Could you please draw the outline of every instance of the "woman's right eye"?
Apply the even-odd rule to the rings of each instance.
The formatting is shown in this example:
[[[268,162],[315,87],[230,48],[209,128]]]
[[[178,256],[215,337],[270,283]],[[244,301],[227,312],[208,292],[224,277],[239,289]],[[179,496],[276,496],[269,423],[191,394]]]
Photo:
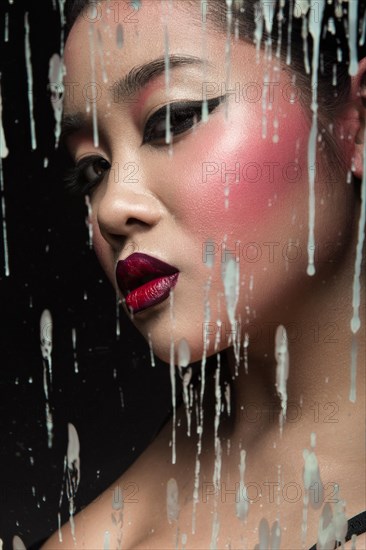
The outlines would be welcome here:
[[[65,178],[66,190],[73,195],[82,195],[89,194],[103,179],[111,167],[110,163],[102,157],[98,156],[92,156],[90,157],[86,157],[80,160],[67,174]]]

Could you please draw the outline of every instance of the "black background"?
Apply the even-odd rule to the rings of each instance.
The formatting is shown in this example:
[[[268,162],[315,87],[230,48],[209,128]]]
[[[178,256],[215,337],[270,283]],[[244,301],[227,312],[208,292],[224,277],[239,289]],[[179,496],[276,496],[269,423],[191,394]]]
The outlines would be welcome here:
[[[169,367],[157,360],[155,368],[151,366],[149,346],[120,310],[120,340],[116,332],[117,309],[114,290],[101,269],[93,252],[89,247],[89,236],[85,221],[87,210],[83,199],[70,199],[63,190],[63,175],[69,161],[61,151],[55,149],[54,116],[47,88],[49,61],[53,53],[60,53],[60,14],[57,0],[13,0],[2,0],[0,8],[1,80],[3,107],[3,123],[9,154],[2,162],[10,275],[5,277],[4,244],[1,237],[0,250],[1,363],[0,385],[1,451],[0,488],[1,492],[0,535],[5,549],[12,548],[13,535],[19,535],[26,546],[47,537],[58,529],[57,515],[60,510],[63,523],[68,520],[69,509],[65,493],[59,508],[60,493],[63,488],[64,458],[67,451],[69,421],[75,426],[80,440],[81,479],[75,502],[77,512],[110,485],[144,449],[170,414],[171,398]],[[52,448],[48,448],[43,377],[43,363],[40,346],[40,318],[45,308],[51,312],[53,323],[52,386],[49,390],[49,401],[54,423]],[[33,96],[37,149],[32,152],[25,57],[25,12],[29,13],[30,37],[34,86]],[[75,372],[72,339],[73,327],[77,336],[76,352],[79,372]],[[6,12],[9,20],[9,41],[5,41]],[[44,168],[44,158],[50,163]]]

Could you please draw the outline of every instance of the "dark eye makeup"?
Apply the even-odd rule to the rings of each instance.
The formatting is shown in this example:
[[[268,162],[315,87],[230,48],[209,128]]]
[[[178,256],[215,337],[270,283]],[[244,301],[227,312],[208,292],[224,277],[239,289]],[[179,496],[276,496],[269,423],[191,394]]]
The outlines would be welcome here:
[[[170,111],[169,115],[170,123],[170,131],[173,137],[184,133],[191,128],[201,120],[203,103],[202,101],[191,101],[189,102],[175,102],[170,104]],[[167,145],[165,141],[167,119],[168,105],[165,105],[153,114],[148,120],[145,126],[142,144],[154,142],[154,143],[164,141],[159,145]],[[225,96],[214,98],[207,100],[207,109],[209,114],[223,101]]]
[[[108,161],[99,155],[91,155],[81,159],[73,168],[68,171],[64,179],[66,191],[73,195],[83,195],[90,194],[109,172],[111,165]],[[203,101],[189,101],[187,102],[174,102],[170,104],[170,111],[169,115],[171,139],[174,143],[174,137],[181,136],[194,127],[201,121],[202,117]],[[147,144],[159,148],[169,146],[165,141],[167,120],[168,105],[165,105],[150,116],[144,127],[142,145]],[[209,115],[225,100],[226,96],[221,96],[207,100],[207,111]]]

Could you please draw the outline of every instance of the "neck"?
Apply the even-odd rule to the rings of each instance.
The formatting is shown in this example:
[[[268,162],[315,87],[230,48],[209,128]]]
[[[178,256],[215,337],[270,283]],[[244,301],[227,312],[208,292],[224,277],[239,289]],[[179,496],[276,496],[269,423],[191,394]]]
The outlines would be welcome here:
[[[286,473],[287,479],[297,480],[302,484],[303,450],[310,447],[311,433],[316,434],[315,452],[318,458],[323,483],[340,483],[340,497],[350,503],[350,512],[357,513],[366,506],[359,489],[365,485],[359,480],[364,467],[365,355],[365,294],[362,288],[360,311],[361,327],[356,335],[352,335],[350,323],[353,314],[352,305],[352,291],[356,242],[347,250],[338,270],[332,269],[331,274],[319,273],[317,281],[310,277],[303,289],[302,298],[292,310],[291,322],[287,314],[272,323],[271,337],[261,345],[248,346],[248,371],[246,372],[244,357],[236,364],[233,348],[228,348],[225,353],[232,379],[232,423],[220,419],[220,432],[222,451],[230,438],[230,458],[225,459],[237,470],[240,449],[246,449],[248,459],[260,456],[262,460],[252,463],[252,476],[275,475],[278,463]],[[281,435],[280,426],[281,400],[276,391],[275,327],[281,324],[286,328],[288,336],[289,374],[286,386],[287,411]],[[351,356],[352,342],[358,346],[357,361],[356,400],[351,401]]]

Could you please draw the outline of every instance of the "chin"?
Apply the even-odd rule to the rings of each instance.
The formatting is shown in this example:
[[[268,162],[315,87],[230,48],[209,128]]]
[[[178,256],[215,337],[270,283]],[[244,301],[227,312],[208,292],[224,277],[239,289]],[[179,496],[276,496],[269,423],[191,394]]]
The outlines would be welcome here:
[[[133,318],[132,322],[152,348],[154,355],[164,362],[170,364],[172,351],[174,352],[174,363],[177,367],[179,363],[179,349],[182,349],[183,357],[187,358],[186,364],[190,363],[200,362],[204,356],[209,357],[227,348],[232,344],[228,338],[224,337],[215,345],[215,334],[209,333],[205,351],[204,340],[203,320],[195,321],[192,319],[180,323],[177,317],[174,324],[171,320],[169,314],[151,314],[149,316],[151,322],[147,322],[147,314],[142,321],[142,316]]]

